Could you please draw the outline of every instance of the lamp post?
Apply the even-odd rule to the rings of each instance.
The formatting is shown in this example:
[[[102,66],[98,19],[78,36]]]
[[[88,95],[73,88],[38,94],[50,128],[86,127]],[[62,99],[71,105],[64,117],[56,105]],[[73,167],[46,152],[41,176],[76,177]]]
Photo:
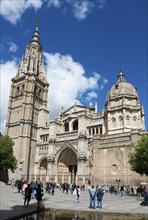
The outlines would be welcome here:
[[[119,177],[118,178],[117,176],[116,181],[118,184],[118,194],[119,192],[119,185],[121,181]]]

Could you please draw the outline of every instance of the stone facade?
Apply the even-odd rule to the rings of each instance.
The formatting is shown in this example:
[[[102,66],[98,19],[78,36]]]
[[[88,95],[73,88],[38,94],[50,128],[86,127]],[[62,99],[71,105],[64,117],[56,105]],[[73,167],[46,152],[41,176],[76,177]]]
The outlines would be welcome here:
[[[112,87],[106,97],[106,103],[101,113],[97,113],[97,103],[93,108],[91,100],[89,107],[87,107],[75,104],[65,111],[62,109],[57,118],[49,123],[48,119],[49,113],[47,109],[48,91],[48,84],[46,76],[46,69],[44,66],[42,56],[42,48],[38,28],[36,27],[31,41],[26,48],[25,56],[23,57],[18,69],[16,76],[12,80],[9,102],[7,124],[7,134],[12,137],[15,142],[14,153],[18,161],[18,166],[16,171],[13,176],[15,178],[24,178],[28,180],[36,180],[40,179],[44,182],[48,181],[60,183],[66,182],[70,183],[75,182],[78,184],[88,184],[91,182],[94,184],[114,184],[119,177],[123,184],[136,184],[140,181],[146,180],[146,177],[141,177],[137,174],[131,171],[128,162],[128,154],[132,149],[133,144],[140,138],[142,134],[146,133],[144,125],[144,110],[140,103],[137,91],[135,87],[125,81],[125,77],[121,69],[118,75],[118,80]]]

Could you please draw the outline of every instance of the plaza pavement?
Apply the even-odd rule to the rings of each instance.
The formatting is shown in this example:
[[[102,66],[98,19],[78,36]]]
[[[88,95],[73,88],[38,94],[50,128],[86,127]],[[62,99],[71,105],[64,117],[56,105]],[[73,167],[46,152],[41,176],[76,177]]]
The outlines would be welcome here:
[[[87,189],[83,191],[81,191],[81,196],[80,203],[75,205],[73,202],[74,200],[74,196],[69,193],[70,194],[65,194],[61,191],[59,189],[55,189],[55,195],[53,196],[46,193],[44,194],[43,199],[43,204],[46,210],[47,209],[51,209],[75,211],[97,212],[108,213],[131,214],[141,216],[148,217],[148,207],[140,206],[140,200],[136,200],[136,196],[130,196],[126,195],[122,199],[118,194],[117,196],[113,195],[113,196],[108,193],[104,193],[103,204],[103,208],[101,209],[95,208],[97,209],[89,209],[88,204],[89,206],[89,194]],[[4,183],[0,182],[0,220],[13,219],[15,219],[22,216],[33,213],[37,211],[37,203],[35,199],[32,199],[30,202],[29,207],[24,207],[23,204],[23,199],[21,193],[14,192],[11,186],[9,185],[5,185]]]

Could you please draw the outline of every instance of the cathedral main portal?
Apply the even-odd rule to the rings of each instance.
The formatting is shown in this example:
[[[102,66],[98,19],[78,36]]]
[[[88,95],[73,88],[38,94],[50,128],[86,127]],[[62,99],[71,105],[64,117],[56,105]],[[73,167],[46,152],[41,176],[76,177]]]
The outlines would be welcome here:
[[[77,165],[77,154],[76,156],[75,152],[68,148],[67,148],[63,150],[60,155],[58,159],[57,168],[58,178],[58,182],[61,183],[63,182],[63,179],[62,179],[64,176],[64,182],[71,183],[76,182]]]

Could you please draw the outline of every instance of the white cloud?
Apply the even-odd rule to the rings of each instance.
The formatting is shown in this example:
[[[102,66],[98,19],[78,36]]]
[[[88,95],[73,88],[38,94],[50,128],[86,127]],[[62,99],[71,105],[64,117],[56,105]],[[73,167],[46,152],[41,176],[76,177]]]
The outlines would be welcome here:
[[[90,100],[93,98],[97,98],[98,97],[97,93],[92,91],[93,92],[89,92],[87,95],[87,99]]]
[[[16,25],[18,21],[20,21],[22,14],[28,9],[32,8],[36,11],[42,7],[42,4],[46,3],[48,7],[52,7],[51,6],[58,8],[61,8],[61,4],[62,6],[65,2],[65,6],[67,4],[72,7],[73,13],[76,19],[77,18],[79,20],[84,20],[91,12],[93,8],[101,10],[105,7],[105,5],[107,2],[107,0],[94,0],[96,1],[88,0],[45,0],[47,1],[41,0],[13,0],[13,4],[12,5],[12,0],[1,0],[1,7],[0,14],[3,18],[11,23]]]
[[[82,20],[86,18],[87,16],[91,11],[94,6],[94,5],[91,1],[85,0],[83,1],[74,1],[73,4],[73,11],[74,15],[78,20]]]
[[[61,1],[59,0],[48,0],[48,5],[49,7],[54,6],[54,7],[59,8],[61,5]]]
[[[63,106],[65,110],[69,107],[74,104],[75,100],[81,98],[84,93],[86,93],[91,90],[98,89],[98,82],[100,79],[100,75],[96,73],[93,73],[91,77],[86,77],[85,75],[85,71],[83,67],[80,63],[74,61],[72,57],[69,55],[62,55],[58,53],[53,54],[45,53],[44,54],[47,65],[48,72],[47,76],[49,84],[50,84],[48,98],[49,109],[51,114],[51,118],[53,118],[57,115],[61,108]]]
[[[26,9],[32,7],[36,10],[40,9],[43,3],[43,0],[26,0],[25,3],[26,4],[25,7]]]
[[[59,113],[63,106],[65,110],[75,103],[75,99],[80,100],[83,96],[83,102],[87,101],[88,97],[96,99],[98,94],[100,84],[104,86],[107,80],[102,78],[99,74],[95,72],[91,74],[91,76],[86,77],[85,71],[83,67],[80,63],[74,61],[70,55],[62,55],[59,53],[51,54],[44,52],[45,61],[47,66],[47,79],[50,85],[48,95],[48,104],[50,112],[50,119],[55,118]],[[0,86],[1,102],[0,108],[1,116],[1,129],[3,133],[3,128],[5,123],[7,112],[8,104],[8,100],[10,92],[11,78],[15,76],[17,72],[17,61],[13,60],[0,64],[0,72],[1,88]],[[76,102],[80,104],[79,100]]]
[[[9,45],[10,45],[9,50],[10,52],[14,52],[15,53],[16,52],[18,48],[16,44],[14,42],[10,42]]]
[[[0,64],[0,96],[0,116],[1,132],[4,133],[4,130],[7,113],[8,103],[8,99],[10,92],[11,78],[15,76],[17,72],[17,66],[16,61],[12,60],[5,63]]]
[[[36,10],[40,8],[41,8],[43,2],[41,1],[43,0],[23,0],[17,1],[19,0],[13,0],[13,2],[10,0],[1,0],[1,6],[0,15],[6,19],[8,21],[13,24],[16,24],[20,19],[22,15],[25,11],[26,10],[32,7],[33,8]]]
[[[94,0],[96,1],[88,0],[66,0],[68,4],[69,3],[70,3],[73,9],[73,13],[75,17],[79,20],[83,20],[86,19],[87,16],[91,13],[94,8],[97,9],[102,10],[105,6],[107,2],[107,0]]]

